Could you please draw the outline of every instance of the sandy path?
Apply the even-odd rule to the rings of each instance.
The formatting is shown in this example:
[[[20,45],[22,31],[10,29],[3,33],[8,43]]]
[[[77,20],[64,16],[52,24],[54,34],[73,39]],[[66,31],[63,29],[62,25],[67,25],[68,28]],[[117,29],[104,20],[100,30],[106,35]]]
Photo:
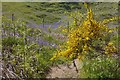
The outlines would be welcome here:
[[[77,74],[76,68],[71,61],[71,64],[69,66],[66,64],[60,65],[53,67],[51,67],[51,71],[50,72],[47,76],[46,78],[78,78],[80,74],[80,71],[78,70],[78,72]],[[77,69],[80,69],[82,67],[82,63],[78,60],[75,60],[75,61],[77,68]]]

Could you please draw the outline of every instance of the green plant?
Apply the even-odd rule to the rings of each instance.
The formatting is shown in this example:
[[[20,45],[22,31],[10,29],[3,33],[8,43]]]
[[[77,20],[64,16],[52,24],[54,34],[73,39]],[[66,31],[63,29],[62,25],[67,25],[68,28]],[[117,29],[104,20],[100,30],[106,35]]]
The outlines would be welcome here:
[[[50,67],[52,63],[49,60],[51,57],[52,52],[55,51],[55,48],[51,48],[50,50],[50,47],[44,46],[41,47],[37,42],[39,38],[40,38],[43,33],[40,29],[36,28],[27,27],[25,22],[19,21],[14,21],[14,23],[10,23],[6,21],[8,20],[12,21],[10,19],[4,18],[3,25],[3,30],[7,33],[10,28],[10,33],[13,34],[14,32],[14,27],[12,26],[13,24],[18,27],[15,27],[16,31],[16,35],[14,36],[7,34],[2,38],[2,52],[3,58],[2,58],[4,62],[4,69],[5,71],[5,67],[8,65],[7,69],[8,68],[9,68],[13,71],[16,76],[15,77],[20,79],[21,78],[31,78],[29,77],[36,78],[43,78],[45,77],[47,72],[49,71],[49,67]],[[29,37],[33,37],[35,39],[34,41],[30,43],[29,40],[31,41]],[[7,27],[6,28],[6,24],[11,24]],[[7,78],[12,78],[9,76],[7,76]],[[4,76],[5,76],[8,74],[6,73]],[[10,67],[11,65],[12,67],[12,68]]]
[[[119,20],[120,18],[120,17],[113,17],[109,19],[105,19],[102,21],[98,21],[94,19],[94,14],[91,8],[88,8],[88,5],[85,5],[87,9],[88,13],[87,11],[87,16],[82,21],[78,19],[72,15],[74,18],[73,26],[72,27],[69,32],[68,37],[67,35],[68,39],[66,43],[64,44],[67,44],[62,46],[65,47],[61,49],[56,52],[58,54],[56,54],[50,59],[53,60],[57,59],[62,56],[64,57],[74,59],[72,60],[79,58],[77,59],[81,59],[85,57],[94,58],[94,56],[98,56],[104,54],[108,55],[109,56],[116,54],[117,54],[117,49],[115,45],[114,46],[115,42],[115,41],[110,40],[110,35],[114,34],[114,33],[116,30],[116,28],[109,28],[107,24],[112,21]],[[83,16],[80,12],[79,15],[80,17],[84,17]],[[80,24],[79,22],[81,21],[82,23]],[[97,54],[93,53],[96,52],[97,52]]]
[[[120,74],[119,76],[120,72],[120,66],[119,62],[117,58],[104,56],[100,55],[102,56],[99,56],[96,58],[90,60],[88,59],[85,60],[84,63],[83,67],[81,71],[80,77],[91,78],[120,78]]]

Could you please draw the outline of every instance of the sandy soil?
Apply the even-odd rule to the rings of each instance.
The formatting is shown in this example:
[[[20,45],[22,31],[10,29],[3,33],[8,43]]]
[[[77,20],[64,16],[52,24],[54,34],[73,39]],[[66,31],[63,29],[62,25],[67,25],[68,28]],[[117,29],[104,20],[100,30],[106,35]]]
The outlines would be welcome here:
[[[56,66],[55,67],[51,67],[51,71],[49,73],[46,78],[78,78],[80,74],[80,70],[78,70],[78,71],[77,73],[76,68],[77,67],[77,69],[80,69],[82,66],[82,62],[80,62],[80,61],[76,59],[77,60],[75,60],[76,67],[74,66],[73,62],[72,61],[70,65],[65,64]]]

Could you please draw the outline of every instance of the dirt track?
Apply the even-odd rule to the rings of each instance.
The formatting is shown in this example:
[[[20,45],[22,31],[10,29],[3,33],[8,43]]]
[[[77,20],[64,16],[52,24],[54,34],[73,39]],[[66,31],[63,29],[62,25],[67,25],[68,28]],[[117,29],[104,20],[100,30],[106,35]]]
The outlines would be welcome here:
[[[71,61],[71,64],[68,66],[67,64],[55,66],[56,67],[51,67],[51,71],[50,72],[47,76],[46,78],[78,78],[80,74],[80,71],[78,70],[78,72],[77,74],[76,68]],[[76,63],[77,69],[81,69],[80,68],[82,67],[82,63],[78,60],[75,60],[75,65]]]

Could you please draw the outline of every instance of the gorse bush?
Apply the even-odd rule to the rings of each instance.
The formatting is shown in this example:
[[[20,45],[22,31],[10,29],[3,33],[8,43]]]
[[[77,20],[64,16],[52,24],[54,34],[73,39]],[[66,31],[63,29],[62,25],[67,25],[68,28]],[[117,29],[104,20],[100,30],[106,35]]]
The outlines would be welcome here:
[[[112,37],[116,37],[114,36],[118,34],[114,33],[117,32],[117,27],[110,28],[108,25],[108,23],[112,21],[116,21],[120,19],[120,17],[114,17],[107,19],[101,20],[103,21],[98,21],[94,19],[94,14],[91,8],[90,9],[90,5],[88,9],[88,6],[85,2],[85,6],[87,9],[87,15],[82,20],[82,21],[73,16],[74,18],[74,22],[71,27],[68,35],[68,39],[66,43],[65,41],[65,45],[63,45],[61,49],[57,51],[55,55],[51,58],[51,60],[55,60],[61,57],[65,57],[68,59],[75,60],[73,59],[78,59],[82,60],[84,64],[82,70],[84,70],[83,73],[85,73],[86,76],[84,77],[95,78],[112,78],[119,77],[120,69],[119,71],[119,66],[120,66],[117,60],[118,57],[114,57],[117,56],[118,56],[118,48],[116,44],[116,41],[112,40]],[[82,17],[82,14],[80,14],[78,15]],[[82,74],[82,73],[83,72],[79,73]],[[106,57],[103,57],[104,56]]]
[[[76,18],[74,24],[76,25],[74,29],[74,25],[70,30],[70,33],[68,35],[68,41],[66,43],[66,47],[65,45],[64,49],[58,50],[57,54],[56,54],[50,59],[52,60],[56,59],[61,56],[62,56],[73,59],[79,58],[87,56],[92,55],[91,52],[97,52],[99,53],[95,55],[107,54],[110,55],[117,53],[117,49],[115,45],[114,44],[115,42],[110,40],[110,35],[111,35],[118,29],[116,28],[110,28],[106,25],[111,21],[118,20],[119,18],[120,17],[115,17],[108,19],[106,19],[102,21],[97,21],[93,18],[93,14],[92,9],[87,7],[88,12],[85,20],[83,20],[81,24],[79,24],[78,26]],[[95,56],[94,54],[93,56]]]

